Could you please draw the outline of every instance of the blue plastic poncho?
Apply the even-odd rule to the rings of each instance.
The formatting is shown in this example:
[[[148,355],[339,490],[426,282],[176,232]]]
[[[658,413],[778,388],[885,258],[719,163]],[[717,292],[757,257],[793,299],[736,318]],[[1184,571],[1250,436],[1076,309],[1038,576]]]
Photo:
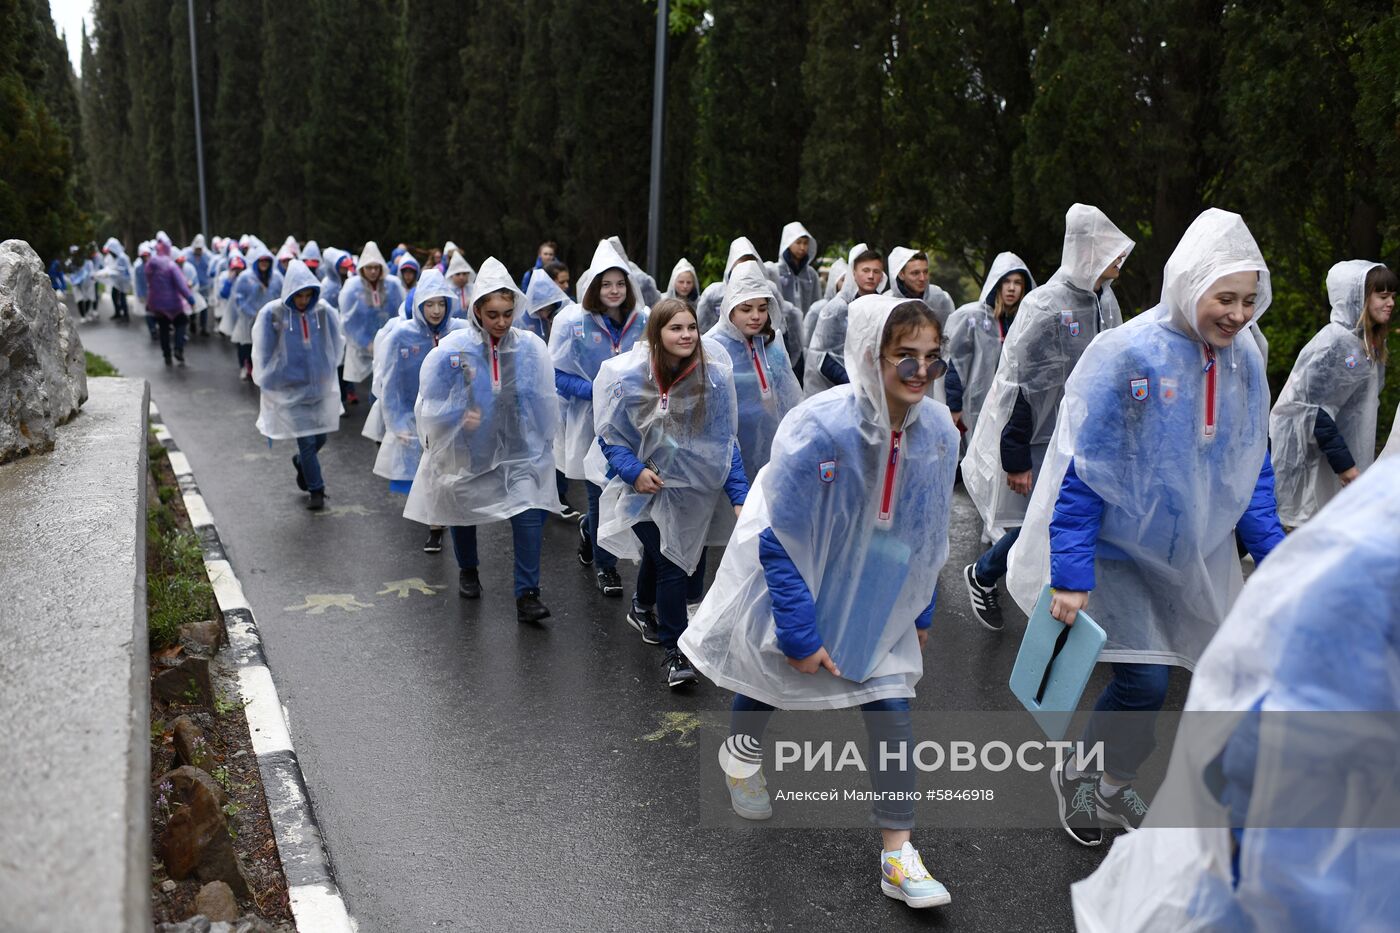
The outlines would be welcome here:
[[[872,294],[852,302],[844,355],[850,362],[851,383],[803,402],[785,418],[774,441],[771,460],[755,480],[712,587],[681,640],[680,648],[702,673],[723,687],[784,709],[844,708],[884,698],[912,696],[923,669],[914,620],[931,604],[940,571],[947,557],[951,497],[957,462],[958,435],[945,405],[927,398],[911,409],[897,432],[892,427],[880,372],[880,343],[888,317],[905,300]],[[759,557],[759,535],[770,526],[815,599],[818,630],[842,677],[821,670],[809,676],[792,669],[778,644],[765,575]]]
[[[1034,413],[1030,444],[1034,474],[1038,472],[1056,422],[1056,417],[1066,382],[1082,354],[1098,334],[1122,324],[1122,316],[1110,285],[1105,284],[1097,296],[1093,289],[1098,278],[1117,258],[1130,252],[1134,244],[1097,208],[1077,203],[1067,211],[1062,264],[1049,281],[1029,293],[1021,302],[1015,326],[1007,336],[999,364],[962,464],[963,482],[981,517],[988,536],[994,540],[1008,528],[1020,525],[1029,500],[1008,488],[1000,452],[1003,432],[1020,395]]]
[[[558,314],[573,304],[566,293],[547,275],[531,276],[528,286],[525,290],[526,304],[525,311],[513,322],[515,326],[529,330],[548,344],[552,330],[552,324]]]
[[[281,297],[262,306],[251,329],[253,380],[261,391],[257,429],[269,439],[285,439],[337,432],[342,409],[336,368],[344,345],[336,310],[319,300],[320,284],[301,260],[293,260],[283,281]],[[315,292],[305,311],[296,310],[292,296],[307,288]]]
[[[444,338],[425,358],[421,371],[415,416],[423,453],[404,512],[406,518],[429,525],[477,525],[501,520],[535,508],[556,512],[560,510],[552,451],[558,416],[552,364],[546,345],[532,333],[513,327],[497,342],[481,329],[473,313],[466,324]],[[525,298],[504,265],[492,257],[483,263],[476,293],[482,296],[504,289],[513,293],[515,314],[523,313]]]
[[[1341,484],[1318,445],[1313,432],[1319,411],[1326,411],[1336,425],[1358,470],[1365,472],[1375,456],[1380,391],[1385,382],[1385,366],[1365,338],[1365,284],[1368,273],[1382,264],[1364,260],[1350,260],[1333,265],[1326,279],[1331,308],[1330,322],[1303,347],[1271,415],[1270,430],[1279,514],[1285,525],[1300,526],[1340,491]]]
[[[429,352],[452,332],[467,326],[464,321],[452,317],[453,297],[441,273],[435,267],[426,273],[415,289],[413,315],[408,319],[395,319],[386,324],[377,337],[372,385],[384,429],[373,469],[375,474],[395,482],[412,481],[418,468],[422,450],[418,435],[414,410],[419,390],[420,370]],[[447,304],[447,316],[435,327],[429,324],[423,314],[423,304],[431,298],[442,298]]]
[[[1377,931],[1400,929],[1400,830],[1357,826],[1394,826],[1394,812],[1371,813],[1400,780],[1400,750],[1386,740],[1388,729],[1368,717],[1283,716],[1285,712],[1400,711],[1400,567],[1393,546],[1400,537],[1400,460],[1382,460],[1276,549],[1252,577],[1195,671],[1185,709],[1220,713],[1185,722],[1178,734],[1167,776],[1142,829],[1117,839],[1100,869],[1071,889],[1078,929],[1119,933],[1313,933],[1320,930]],[[1277,814],[1297,804],[1296,826],[1278,826]],[[1176,828],[1155,828],[1153,815],[1172,814]],[[1328,735],[1308,735],[1309,718]]]
[[[1050,575],[1050,527],[1071,458],[1078,477],[1104,502],[1093,568],[1096,584],[1087,610],[1109,636],[1101,660],[1193,666],[1229,611],[1243,583],[1234,530],[1253,500],[1267,450],[1269,389],[1256,343],[1243,327],[1229,347],[1216,351],[1204,343],[1196,324],[1196,305],[1212,284],[1226,275],[1253,271],[1259,278],[1254,320],[1261,318],[1271,300],[1269,272],[1257,245],[1239,215],[1210,208],[1191,224],[1166,264],[1161,304],[1124,327],[1105,332],[1084,352],[1066,386],[1061,415],[1009,564],[1007,587],[1023,610],[1030,613]]]

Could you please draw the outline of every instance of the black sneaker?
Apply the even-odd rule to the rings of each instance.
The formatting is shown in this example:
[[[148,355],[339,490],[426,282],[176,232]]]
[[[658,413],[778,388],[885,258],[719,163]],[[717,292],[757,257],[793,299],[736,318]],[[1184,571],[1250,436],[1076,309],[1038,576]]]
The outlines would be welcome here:
[[[592,566],[594,558],[593,545],[587,533],[587,515],[580,517],[578,522],[579,534],[578,559],[582,566]]]
[[[668,686],[673,689],[693,683],[698,680],[698,676],[688,659],[677,649],[671,649],[667,654],[665,660],[666,677]]]
[[[966,566],[963,574],[973,613],[986,628],[995,631],[1001,631],[1004,624],[996,586],[985,586],[978,581],[973,563]]]
[[[566,501],[561,500],[561,509],[560,516],[563,520],[570,521],[576,521],[581,517],[581,513],[575,509]]]
[[[519,623],[535,623],[551,616],[550,610],[540,602],[538,590],[527,590],[521,596],[517,597],[517,618]]]
[[[657,618],[654,610],[641,608],[634,601],[632,607],[627,615],[626,620],[641,636],[643,642],[650,645],[660,644]]]
[[[1096,786],[1099,775],[1091,773],[1082,773],[1078,779],[1071,781],[1065,777],[1065,768],[1050,769],[1050,775],[1059,805],[1060,822],[1068,834],[1078,843],[1085,846],[1099,846],[1102,839],[1102,832],[1098,816]]]
[[[622,597],[622,582],[619,574],[615,569],[597,570],[595,581],[597,587],[605,596],[614,597]]]
[[[172,357],[169,355],[164,355],[163,359],[165,367],[171,367],[173,364]]]
[[[296,484],[299,489],[303,491],[307,491],[308,487],[306,479],[300,463],[299,455],[293,455],[292,460],[296,473]]]
[[[175,359],[179,367],[184,367],[186,364],[183,351],[176,351],[174,354]]]
[[[1096,805],[1101,818],[1113,821],[1128,831],[1135,831],[1140,827],[1148,812],[1149,804],[1139,796],[1130,784],[1122,786],[1112,797],[1105,797],[1096,782]]]
[[[443,528],[429,528],[428,536],[423,546],[423,552],[431,554],[439,553],[442,551],[443,533]]]
[[[478,599],[483,595],[477,568],[466,568],[459,571],[459,595],[466,599]]]
[[[325,494],[323,489],[319,489],[310,491],[310,500],[306,509],[313,511],[320,511],[324,509],[325,505]]]

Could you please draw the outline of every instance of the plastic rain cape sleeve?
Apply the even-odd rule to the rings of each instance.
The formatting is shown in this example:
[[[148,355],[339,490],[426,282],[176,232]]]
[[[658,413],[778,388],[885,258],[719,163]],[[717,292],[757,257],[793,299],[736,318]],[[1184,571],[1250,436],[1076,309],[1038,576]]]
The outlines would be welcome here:
[[[419,395],[415,408],[416,424],[423,452],[404,512],[405,517],[424,524],[475,525],[502,520],[531,508],[559,511],[552,450],[558,415],[551,360],[545,344],[535,334],[511,326],[497,344],[475,322],[474,315],[427,354],[420,372]],[[491,259],[483,263],[478,294],[509,288],[514,293],[516,314],[523,311],[524,298],[503,265]]]
[[[723,350],[732,366],[738,409],[738,437],[746,475],[752,479],[768,461],[774,435],[785,415],[803,399],[802,388],[793,374],[782,338],[770,341],[760,334],[750,340],[730,321],[730,311],[751,299],[764,299],[771,310],[776,302],[772,297],[767,278],[755,263],[741,263],[727,282],[719,321],[705,336]]]
[[[1015,271],[1025,275],[1028,291],[1035,289],[1035,283],[1025,263],[1013,253],[1003,252],[996,257],[984,282],[978,300],[961,306],[948,318],[944,341],[944,354],[955,369],[963,385],[963,422],[969,434],[974,431],[978,417],[995,376],[1002,349],[1001,327],[994,315],[996,292],[1004,278]]]
[[[1097,296],[1092,289],[1097,278],[1119,256],[1131,251],[1134,244],[1097,209],[1076,203],[1067,213],[1062,265],[1047,283],[1029,293],[1022,301],[1015,324],[1003,345],[997,370],[970,439],[962,467],[965,486],[981,517],[988,537],[996,540],[1006,529],[1020,525],[1029,501],[1008,488],[1000,454],[1001,435],[1011,415],[1019,391],[1034,412],[1031,442],[1032,470],[1037,476],[1055,425],[1056,414],[1070,373],[1096,334],[1122,324],[1122,316],[1110,285],[1105,284]]]
[[[437,342],[444,340],[449,334],[466,326],[466,322],[450,317],[451,292],[440,271],[434,268],[425,273],[415,292],[412,318],[390,320],[376,338],[373,387],[382,426],[382,438],[373,468],[374,474],[390,480],[413,480],[416,474],[422,449],[417,430],[415,411],[422,365]],[[433,298],[443,299],[447,304],[448,314],[436,329],[430,328],[423,313],[423,304]]]
[[[635,301],[634,312],[623,320],[624,328],[616,347],[601,314],[585,311],[579,304],[557,312],[552,326],[549,349],[556,370],[594,382],[604,361],[629,351],[642,336],[648,315],[636,285],[629,276],[628,282]],[[555,461],[569,479],[587,479],[584,460],[596,443],[593,400],[561,397],[559,402],[564,425],[555,448]],[[613,268],[626,271],[625,262],[607,241],[600,241],[589,268],[580,279],[580,297],[587,289],[587,284],[593,277]]]
[[[1234,529],[1250,502],[1267,450],[1268,388],[1258,347],[1245,328],[1210,360],[1195,325],[1196,304],[1213,282],[1234,272],[1251,271],[1260,275],[1255,319],[1266,311],[1271,299],[1268,268],[1240,216],[1211,208],[1191,224],[1168,261],[1164,275],[1163,303],[1125,326],[1102,334],[1084,354],[1067,383],[1060,419],[1034,491],[1020,538],[1011,552],[1007,586],[1019,605],[1029,613],[1050,573],[1049,526],[1070,459],[1079,477],[1105,502],[1094,567],[1096,586],[1087,609],[1108,635],[1102,660],[1181,665],[1192,669],[1230,609],[1243,583]],[[1215,408],[1207,406],[1214,385]]]
[[[891,458],[892,433],[879,370],[878,349],[886,318],[902,301],[888,296],[866,296],[853,303],[846,346],[853,382],[803,402],[784,419],[774,440],[771,459],[758,475],[725,553],[714,584],[681,640],[681,648],[698,669],[720,686],[786,709],[844,708],[883,698],[912,696],[923,669],[914,621],[929,604],[948,553],[949,513],[959,440],[945,405],[925,397],[905,420],[888,500],[888,518],[881,519]],[[818,632],[843,676],[801,674],[790,666],[778,645],[768,589],[759,557],[758,535],[770,526],[815,598]]]
[[[608,444],[625,446],[660,476],[664,485],[658,494],[641,494],[617,476],[607,480],[600,502],[598,544],[617,556],[639,561],[642,550],[631,529],[638,522],[651,521],[658,527],[663,555],[690,574],[694,570],[706,544],[711,519],[721,499],[728,502],[723,486],[730,469],[738,419],[733,374],[727,357],[704,340],[696,350],[705,354],[704,379],[698,366],[663,395],[654,376],[647,344],[638,343],[625,355],[603,363],[595,383],[594,414],[597,436]],[[596,443],[587,466],[596,483],[607,466]]]
[[[1270,418],[1270,432],[1280,519],[1288,526],[1300,526],[1340,491],[1341,485],[1315,439],[1313,432],[1319,410],[1325,410],[1336,424],[1359,470],[1365,471],[1374,460],[1380,390],[1385,378],[1384,364],[1372,358],[1358,327],[1363,315],[1366,276],[1380,264],[1363,260],[1353,260],[1335,264],[1326,276],[1331,307],[1330,321],[1302,348]]]
[[[313,273],[299,260],[292,261],[282,285],[282,297],[263,305],[251,330],[253,380],[260,390],[260,407],[256,425],[261,434],[271,439],[288,439],[336,432],[342,411],[336,369],[344,341],[334,309],[319,300],[319,285]],[[296,292],[313,288],[316,296],[304,312],[296,310],[292,300]]]
[[[1119,838],[1097,872],[1071,889],[1079,930],[1142,933],[1162,930],[1303,933],[1319,930],[1393,930],[1400,926],[1400,899],[1394,884],[1400,873],[1400,830],[1300,827],[1394,826],[1394,815],[1370,812],[1400,779],[1394,742],[1380,740],[1374,717],[1281,717],[1282,711],[1400,711],[1400,569],[1392,546],[1400,537],[1400,460],[1381,461],[1284,543],[1258,568],[1197,667],[1185,707],[1187,711],[1222,711],[1222,715],[1189,720],[1179,729],[1165,781],[1142,830]],[[1231,883],[1231,826],[1244,827],[1239,848],[1239,881]],[[1311,733],[1309,725],[1327,728],[1326,737]],[[1280,812],[1296,828],[1279,828]]]

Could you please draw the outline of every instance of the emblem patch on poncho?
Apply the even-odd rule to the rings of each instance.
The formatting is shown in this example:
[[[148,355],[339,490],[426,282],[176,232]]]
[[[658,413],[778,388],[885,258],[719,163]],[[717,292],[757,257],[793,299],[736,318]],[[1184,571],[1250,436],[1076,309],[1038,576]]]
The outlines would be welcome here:
[[[1130,379],[1131,394],[1134,400],[1139,401],[1143,401],[1147,399],[1149,395],[1149,380],[1145,377]]]
[[[834,482],[836,475],[836,460],[822,461],[819,465],[819,477],[822,482],[830,484]]]

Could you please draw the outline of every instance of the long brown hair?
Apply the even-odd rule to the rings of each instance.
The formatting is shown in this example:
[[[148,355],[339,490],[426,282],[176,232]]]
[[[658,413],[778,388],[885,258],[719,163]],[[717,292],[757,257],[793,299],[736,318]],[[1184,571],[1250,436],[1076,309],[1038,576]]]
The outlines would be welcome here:
[[[1005,315],[1007,310],[1000,294],[1002,286],[1009,277],[1013,275],[1020,276],[1022,283],[1022,289],[1021,300],[1016,304],[1019,311],[1019,304],[1024,300],[1029,289],[1029,282],[1025,273],[1018,269],[1014,269],[1001,277],[997,282],[994,288],[994,295],[995,299],[992,310],[994,319],[1001,321]]]
[[[759,333],[765,338],[766,344],[771,344],[776,338],[776,333],[773,324],[773,311],[774,301],[771,297],[765,299],[767,314],[764,325]],[[726,316],[732,325],[732,311],[754,299],[747,299],[733,307]]]
[[[608,310],[602,303],[600,296],[602,279],[605,274],[613,269],[619,269],[624,275],[626,293],[621,308],[624,320],[634,309],[636,305],[636,299],[628,270],[620,267],[611,267],[603,270],[591,279],[580,303],[585,311],[594,313],[607,314]]]
[[[696,312],[682,299],[668,298],[663,300],[650,310],[643,336],[649,350],[651,369],[657,381],[658,392],[669,392],[677,382],[676,374],[667,363],[661,337],[663,330],[673,318],[682,313],[689,315],[698,322]],[[695,367],[693,376],[699,383],[698,401],[691,419],[691,425],[703,424],[707,378],[703,341],[698,338],[693,352]],[[678,372],[682,372],[692,360],[685,360]]]
[[[1372,321],[1369,314],[1369,304],[1372,296],[1379,292],[1396,292],[1400,282],[1395,272],[1382,265],[1371,269],[1366,278],[1361,314],[1358,329],[1361,333],[1367,356],[1382,364],[1386,364],[1388,357],[1388,339],[1390,323],[1379,324]]]

